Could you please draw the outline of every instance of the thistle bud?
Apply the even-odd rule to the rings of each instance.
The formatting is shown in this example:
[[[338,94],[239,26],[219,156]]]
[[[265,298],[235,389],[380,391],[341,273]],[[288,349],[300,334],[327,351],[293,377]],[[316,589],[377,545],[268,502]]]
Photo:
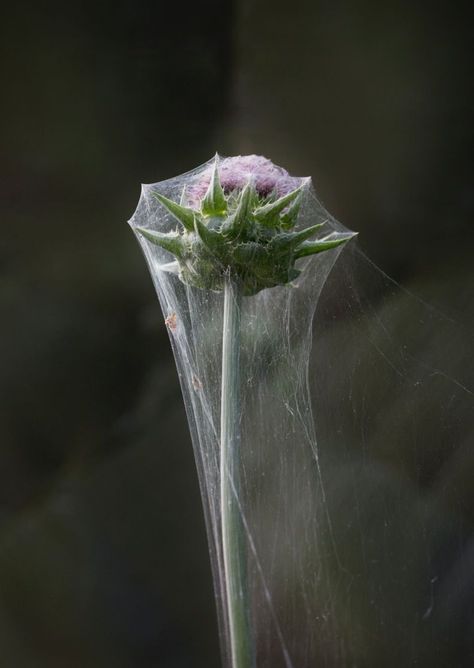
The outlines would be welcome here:
[[[286,171],[260,156],[241,156],[220,160],[216,154],[212,169],[201,174],[199,180],[188,187],[178,203],[158,193],[153,193],[161,206],[179,223],[179,230],[165,234],[142,228],[136,228],[146,239],[173,254],[177,261],[179,277],[185,283],[198,288],[219,291],[223,289],[226,276],[230,275],[241,287],[244,295],[253,295],[266,288],[287,284],[297,278],[301,271],[294,264],[299,258],[329,250],[349,240],[354,234],[330,234],[322,238],[309,240],[318,233],[324,223],[295,231],[302,202],[309,191],[310,179],[292,178]]]

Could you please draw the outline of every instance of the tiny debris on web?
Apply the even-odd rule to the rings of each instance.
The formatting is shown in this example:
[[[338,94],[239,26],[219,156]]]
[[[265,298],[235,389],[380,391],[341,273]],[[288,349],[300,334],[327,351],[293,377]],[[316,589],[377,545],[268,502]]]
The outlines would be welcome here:
[[[203,386],[202,383],[196,375],[193,375],[192,379],[192,383],[195,390],[198,391],[202,390]]]
[[[169,316],[166,317],[165,322],[170,331],[174,332],[176,330],[177,326],[177,318],[176,313],[172,312]]]

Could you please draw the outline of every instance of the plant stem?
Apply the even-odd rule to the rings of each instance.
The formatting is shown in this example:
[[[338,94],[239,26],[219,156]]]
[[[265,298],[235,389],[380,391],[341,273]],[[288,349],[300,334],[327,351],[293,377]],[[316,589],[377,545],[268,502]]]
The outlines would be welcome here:
[[[246,580],[246,554],[244,528],[239,506],[240,478],[239,474],[240,462],[240,376],[239,369],[242,289],[230,276],[226,278],[224,293],[224,303],[222,361],[221,414],[220,474],[222,541],[228,624],[230,636],[232,668],[252,668],[254,664],[249,622]]]

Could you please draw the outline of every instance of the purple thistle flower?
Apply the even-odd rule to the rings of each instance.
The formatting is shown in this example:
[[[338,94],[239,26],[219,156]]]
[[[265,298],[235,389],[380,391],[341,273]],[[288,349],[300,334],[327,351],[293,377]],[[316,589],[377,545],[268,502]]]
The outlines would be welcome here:
[[[256,192],[262,199],[274,193],[277,198],[285,195],[300,186],[304,179],[299,177],[293,177],[283,168],[276,165],[270,160],[262,156],[253,154],[245,156],[238,156],[220,159],[218,167],[220,182],[225,193],[242,190],[249,181],[253,182]],[[187,205],[198,209],[202,199],[207,191],[211,178],[213,167],[212,165],[199,175],[195,183],[189,185],[186,192]]]

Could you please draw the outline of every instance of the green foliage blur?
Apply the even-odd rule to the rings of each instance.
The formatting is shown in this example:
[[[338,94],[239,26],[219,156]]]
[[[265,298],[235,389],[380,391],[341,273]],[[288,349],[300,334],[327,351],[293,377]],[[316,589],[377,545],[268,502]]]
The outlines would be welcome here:
[[[310,175],[327,208],[347,226],[359,232],[362,249],[387,272],[452,318],[469,318],[474,192],[472,182],[472,95],[469,56],[471,25],[466,14],[446,4],[443,11],[409,4],[302,1],[297,8],[277,0],[209,1],[192,5],[154,2],[23,2],[6,4],[0,25],[2,93],[0,292],[0,656],[5,668],[215,668],[220,662],[212,586],[197,478],[179,387],[163,320],[143,258],[126,222],[137,204],[141,183],[157,182],[190,169],[215,154],[261,153],[297,175]],[[471,532],[474,526],[473,457],[469,452],[452,463],[461,506]]]

